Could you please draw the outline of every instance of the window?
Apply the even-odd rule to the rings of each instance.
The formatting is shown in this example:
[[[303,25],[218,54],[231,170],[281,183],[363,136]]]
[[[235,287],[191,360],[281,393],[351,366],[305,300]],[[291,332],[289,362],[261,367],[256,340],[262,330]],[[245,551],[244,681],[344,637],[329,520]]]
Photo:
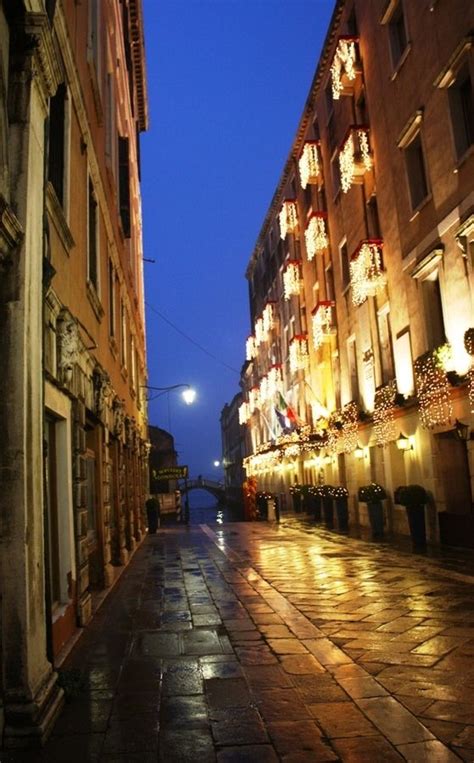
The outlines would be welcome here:
[[[350,261],[346,240],[339,246],[342,287],[343,290],[349,286],[350,282]]]
[[[377,321],[379,345],[380,359],[382,378],[382,383],[385,384],[394,378],[394,366],[390,322],[390,315],[388,303],[377,315]]]
[[[470,74],[467,62],[458,73],[455,81],[448,89],[449,99],[456,154],[457,158],[461,158],[470,146],[474,144],[474,104],[473,83]]]
[[[381,239],[381,233],[379,219],[377,199],[375,195],[372,195],[368,201],[366,206],[367,214],[367,231],[369,239]]]
[[[427,338],[428,350],[437,348],[445,342],[445,334],[441,293],[438,271],[436,271],[420,283],[421,292]]]
[[[388,22],[389,37],[392,62],[393,68],[396,69],[408,44],[407,34],[402,0],[398,0]]]
[[[347,31],[349,35],[354,36],[358,36],[358,27],[356,14],[355,7],[353,7],[347,20]]]
[[[132,391],[136,391],[136,359],[135,340],[133,336],[131,336],[130,341],[130,350],[131,372],[130,383]]]
[[[337,153],[331,161],[331,175],[333,190],[333,199],[339,194],[340,188],[340,176],[339,159]]]
[[[88,45],[87,54],[89,63],[93,66],[95,78],[94,86],[98,87],[99,93],[101,90],[101,77],[102,73],[101,60],[101,40],[100,36],[101,26],[101,0],[89,0],[89,16],[88,39]]]
[[[88,265],[87,276],[88,282],[92,285],[98,294],[99,288],[98,247],[98,205],[91,179],[89,176],[88,183],[88,254],[87,267]]]
[[[106,83],[106,139],[105,148],[107,161],[115,178],[116,176],[117,154],[117,148],[116,137],[117,133],[116,124],[116,109],[115,90],[114,77],[112,73],[108,73]]]
[[[126,312],[125,305],[121,301],[121,342],[120,346],[121,350],[120,356],[122,367],[126,368],[127,364],[127,331]]]
[[[58,496],[57,492],[57,458],[56,425],[55,420],[47,416],[45,430],[45,453],[46,487],[46,506],[48,541],[48,559],[49,565],[50,599],[53,606],[58,605],[61,599],[60,570],[60,550]]]
[[[332,267],[330,264],[325,270],[325,276],[326,296],[326,300],[334,301],[335,299],[334,277]]]
[[[48,179],[51,183],[55,191],[58,200],[63,207],[65,199],[65,138],[66,116],[66,88],[64,84],[60,84],[55,95],[50,100],[49,127],[48,166]]]
[[[331,79],[327,83],[325,90],[325,99],[327,112],[328,120],[333,111],[334,107],[333,97],[332,90],[332,83]]]
[[[109,333],[111,337],[115,337],[116,333],[116,276],[115,269],[111,260],[109,260],[108,284],[109,300]]]
[[[130,179],[129,156],[129,138],[119,136],[118,140],[119,156],[119,197],[120,215],[122,224],[122,228],[125,238],[130,238],[131,234],[130,196]]]
[[[309,212],[312,208],[312,185],[308,184],[304,190],[305,204],[307,212]]]
[[[416,210],[421,204],[428,194],[428,186],[425,162],[422,142],[421,137],[421,133],[418,131],[414,137],[405,149],[405,160],[410,196],[412,210]]]
[[[348,369],[348,376],[350,384],[350,392],[351,400],[358,402],[359,398],[359,386],[357,368],[357,362],[356,343],[355,338],[351,338],[347,343]]]

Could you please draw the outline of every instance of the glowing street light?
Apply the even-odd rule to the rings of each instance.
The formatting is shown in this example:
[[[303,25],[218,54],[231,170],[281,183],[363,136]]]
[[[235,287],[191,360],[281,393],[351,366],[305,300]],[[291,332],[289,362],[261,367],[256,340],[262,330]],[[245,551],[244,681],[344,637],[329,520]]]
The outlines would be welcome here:
[[[220,466],[220,461],[218,460],[214,460],[213,464],[216,468]]]

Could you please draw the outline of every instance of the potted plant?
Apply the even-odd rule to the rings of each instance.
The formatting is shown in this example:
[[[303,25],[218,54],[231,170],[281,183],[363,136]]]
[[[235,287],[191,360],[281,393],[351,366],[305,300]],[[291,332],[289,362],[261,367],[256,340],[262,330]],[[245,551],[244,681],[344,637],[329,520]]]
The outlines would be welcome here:
[[[358,498],[360,502],[367,504],[371,528],[373,537],[379,537],[383,535],[384,527],[384,518],[382,500],[387,497],[385,489],[377,483],[370,483],[369,485],[361,486],[358,491]]]
[[[322,485],[311,485],[309,489],[309,506],[315,522],[320,522],[322,517],[321,503],[322,501]]]
[[[333,486],[329,485],[322,485],[322,504],[324,521],[327,526],[332,527],[334,522],[333,492]]]
[[[293,508],[296,513],[300,513],[302,509],[302,486],[296,483],[292,486],[291,486],[289,491],[292,496],[293,504]]]
[[[426,545],[426,536],[425,515],[424,508],[428,501],[428,496],[426,491],[422,486],[415,484],[405,486],[399,486],[394,492],[394,499],[397,504],[403,505],[406,509],[410,533],[414,546],[422,546]]]
[[[349,494],[347,488],[343,486],[337,486],[333,488],[333,498],[336,509],[338,524],[338,528],[341,530],[348,530],[348,496]]]
[[[151,496],[145,501],[145,506],[147,515],[148,533],[151,534],[155,534],[159,525],[160,515],[160,508],[159,501],[155,496]]]

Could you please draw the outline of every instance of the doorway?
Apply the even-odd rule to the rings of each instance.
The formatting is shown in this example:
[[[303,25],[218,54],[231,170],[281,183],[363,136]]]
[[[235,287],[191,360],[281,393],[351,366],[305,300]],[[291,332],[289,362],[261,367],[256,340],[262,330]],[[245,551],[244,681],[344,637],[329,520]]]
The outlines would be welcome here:
[[[455,430],[435,435],[438,447],[438,451],[440,475],[444,493],[446,510],[439,513],[440,537],[441,543],[455,546],[474,547],[474,518],[468,458],[466,442],[457,437]]]

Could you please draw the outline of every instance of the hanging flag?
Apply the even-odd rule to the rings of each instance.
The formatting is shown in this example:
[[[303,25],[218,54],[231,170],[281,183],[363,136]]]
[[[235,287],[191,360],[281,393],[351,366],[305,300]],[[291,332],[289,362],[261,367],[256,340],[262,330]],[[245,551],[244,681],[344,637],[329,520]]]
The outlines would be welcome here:
[[[294,410],[286,402],[280,391],[277,397],[277,402],[274,409],[278,421],[283,431],[291,431],[303,423],[297,416]]]

